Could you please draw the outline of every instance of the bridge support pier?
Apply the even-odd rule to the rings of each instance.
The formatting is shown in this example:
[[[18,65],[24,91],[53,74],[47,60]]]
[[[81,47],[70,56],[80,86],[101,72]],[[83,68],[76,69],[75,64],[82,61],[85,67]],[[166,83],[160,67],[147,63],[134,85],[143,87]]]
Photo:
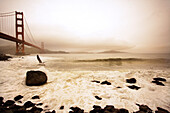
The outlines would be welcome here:
[[[16,39],[21,39],[22,40],[21,44],[20,42],[16,42],[16,54],[19,55],[24,55],[25,54],[24,49],[24,18],[23,20],[24,16],[23,18],[23,12],[19,12],[15,11],[15,15],[16,23],[15,21],[16,27]]]

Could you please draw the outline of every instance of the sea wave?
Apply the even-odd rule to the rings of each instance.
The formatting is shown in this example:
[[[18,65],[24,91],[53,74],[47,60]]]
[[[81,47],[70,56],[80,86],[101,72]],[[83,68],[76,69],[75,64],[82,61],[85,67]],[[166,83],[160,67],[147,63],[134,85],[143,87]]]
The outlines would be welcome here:
[[[154,59],[150,59],[136,58],[109,58],[105,59],[100,59],[86,60],[76,60],[76,62],[109,62],[113,61],[111,62],[122,61],[159,61],[157,62],[164,61],[170,61],[170,59],[158,58]]]

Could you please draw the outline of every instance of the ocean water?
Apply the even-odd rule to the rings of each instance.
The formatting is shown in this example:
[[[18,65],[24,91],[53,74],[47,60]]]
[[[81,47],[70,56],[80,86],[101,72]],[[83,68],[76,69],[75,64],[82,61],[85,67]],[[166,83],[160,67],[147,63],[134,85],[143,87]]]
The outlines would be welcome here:
[[[68,113],[70,107],[77,106],[83,109],[87,112],[92,109],[93,105],[99,105],[103,107],[107,105],[113,105],[117,108],[126,108],[131,112],[139,110],[137,104],[135,103],[148,105],[152,110],[156,110],[157,107],[161,107],[170,111],[170,58],[170,54],[138,54],[120,53],[115,54],[40,54],[40,57],[45,64],[45,66],[39,65],[35,55],[30,55],[21,57],[13,56],[14,58],[9,61],[0,61],[0,96],[4,96],[5,100],[12,99],[19,94],[25,97],[21,100],[22,104],[29,100],[36,103],[43,102],[42,108],[48,110],[48,109],[55,110],[59,113]],[[48,77],[48,81],[47,84],[40,86],[34,86],[30,87],[25,85],[26,72],[30,70],[40,70],[46,73]],[[134,90],[127,87],[132,84],[126,83],[126,78],[136,78],[137,83],[133,84],[142,88],[138,90]],[[159,86],[155,84],[151,83],[154,77],[162,77],[166,79],[165,86]],[[110,85],[102,85],[94,82],[90,82],[93,80],[104,81],[106,80],[112,83]],[[39,95],[40,99],[36,100],[32,100],[31,97],[35,95]],[[102,98],[102,100],[97,100],[94,96],[98,96]],[[64,106],[64,110],[59,110],[60,106]],[[46,104],[49,107],[45,108]]]

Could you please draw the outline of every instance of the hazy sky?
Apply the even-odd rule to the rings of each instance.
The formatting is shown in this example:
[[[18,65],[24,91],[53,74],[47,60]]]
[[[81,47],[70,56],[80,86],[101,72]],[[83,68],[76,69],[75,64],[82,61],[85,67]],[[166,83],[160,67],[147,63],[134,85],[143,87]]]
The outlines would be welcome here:
[[[4,12],[19,11],[23,11],[33,35],[37,42],[44,42],[46,48],[55,50],[78,51],[92,51],[115,50],[119,50],[131,52],[170,52],[170,0],[0,0],[0,13]],[[0,41],[2,42],[4,43],[1,39]]]

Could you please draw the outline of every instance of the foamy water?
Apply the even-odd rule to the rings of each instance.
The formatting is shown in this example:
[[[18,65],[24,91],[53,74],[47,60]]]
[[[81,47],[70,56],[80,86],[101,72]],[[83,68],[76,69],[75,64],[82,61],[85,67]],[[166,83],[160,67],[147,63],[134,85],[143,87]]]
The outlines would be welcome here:
[[[16,96],[20,94],[25,97],[21,100],[23,103],[29,100],[37,103],[41,102],[43,103],[42,108],[47,109],[53,109],[57,111],[57,113],[66,113],[70,110],[69,108],[73,106],[77,106],[83,109],[87,112],[92,109],[93,105],[99,105],[103,107],[106,105],[113,105],[117,108],[127,108],[130,112],[139,110],[136,103],[148,105],[152,110],[156,110],[156,107],[161,107],[170,111],[170,71],[168,66],[161,68],[162,67],[152,68],[144,68],[140,69],[140,67],[136,68],[128,69],[124,68],[109,70],[104,68],[105,65],[101,65],[102,71],[100,70],[100,66],[96,67],[93,71],[88,68],[87,67],[84,71],[81,66],[85,63],[77,64],[77,68],[75,65],[70,64],[74,62],[64,62],[64,66],[62,64],[63,57],[57,57],[45,55],[40,55],[42,59],[46,64],[46,66],[39,66],[35,56],[24,56],[24,58],[15,57],[9,61],[0,61],[0,96],[4,96],[5,100],[12,99]],[[46,73],[48,77],[48,83],[42,86],[35,86],[31,87],[25,85],[26,72],[30,70],[40,70]],[[127,87],[132,84],[126,83],[126,79],[135,77],[137,81],[136,85],[142,88],[138,90],[134,90]],[[165,86],[159,86],[151,83],[154,77],[163,77],[168,81],[164,82]],[[102,85],[98,83],[92,82],[92,80],[107,81],[111,82],[111,85]],[[32,100],[31,97],[35,95],[39,95],[40,99],[36,100]],[[65,66],[66,63],[68,63],[67,67],[72,66],[75,68],[66,68],[63,70],[60,68]],[[102,100],[97,100],[94,96],[98,96],[102,98]],[[63,105],[65,110],[58,110]],[[49,108],[43,108],[48,104]],[[59,60],[56,65],[54,61]],[[51,67],[55,65],[57,67]],[[78,68],[78,65],[82,68]],[[122,88],[116,88],[120,86]],[[93,66],[92,64],[88,67]],[[153,63],[153,67],[155,67]]]

